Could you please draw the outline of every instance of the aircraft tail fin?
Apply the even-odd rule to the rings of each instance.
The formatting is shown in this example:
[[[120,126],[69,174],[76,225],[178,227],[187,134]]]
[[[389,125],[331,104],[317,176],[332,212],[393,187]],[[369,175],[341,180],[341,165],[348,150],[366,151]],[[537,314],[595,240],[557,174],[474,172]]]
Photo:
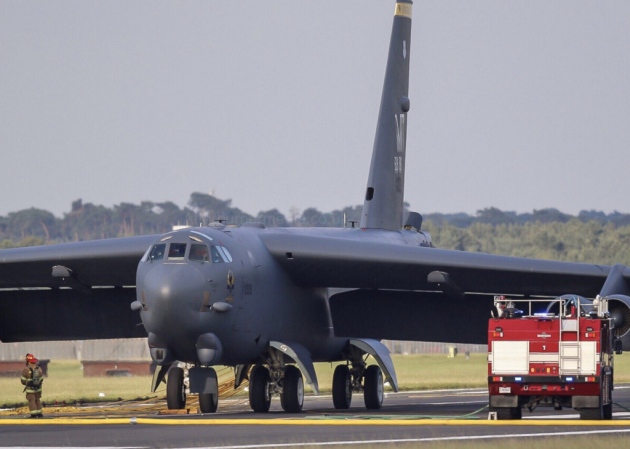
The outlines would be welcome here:
[[[397,0],[396,4],[388,57],[371,163],[361,221],[361,228],[373,228],[398,230],[402,227],[407,123],[407,112],[410,106],[408,95],[412,0]]]

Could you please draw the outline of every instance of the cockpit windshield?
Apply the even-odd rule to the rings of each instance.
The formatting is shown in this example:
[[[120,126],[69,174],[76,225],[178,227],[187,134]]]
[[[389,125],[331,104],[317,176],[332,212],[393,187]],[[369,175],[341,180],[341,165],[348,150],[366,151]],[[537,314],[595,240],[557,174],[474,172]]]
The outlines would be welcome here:
[[[150,252],[149,259],[153,261],[157,260],[161,260],[164,256],[166,244],[162,243],[154,245]]]
[[[213,263],[219,263],[223,262],[223,261],[216,247],[214,246],[211,247],[212,259]]]
[[[208,247],[204,244],[192,244],[191,249],[189,255],[189,259],[192,261],[199,261],[203,262],[205,261],[209,261]]]
[[[229,252],[226,247],[220,246],[211,246],[211,254],[213,263],[228,263],[232,262],[232,258]]]
[[[168,259],[172,260],[173,259],[182,259],[184,258],[187,245],[186,243],[176,243],[174,242],[170,244],[168,255]]]
[[[198,262],[227,263],[231,263],[233,260],[231,255],[227,248],[223,246],[209,246],[203,243],[191,243],[189,251],[187,255],[188,243],[169,242],[171,243],[157,243],[152,246],[144,260],[154,261],[163,260],[167,254],[167,260],[171,261],[184,260],[187,256],[188,260]]]

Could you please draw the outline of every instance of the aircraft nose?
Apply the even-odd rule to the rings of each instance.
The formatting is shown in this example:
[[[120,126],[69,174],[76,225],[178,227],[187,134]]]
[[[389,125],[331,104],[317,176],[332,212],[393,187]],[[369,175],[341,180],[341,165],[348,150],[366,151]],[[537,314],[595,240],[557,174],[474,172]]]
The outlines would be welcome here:
[[[161,318],[174,318],[189,313],[198,311],[203,300],[206,283],[202,275],[197,269],[186,264],[161,264],[154,267],[147,273],[144,282],[143,289],[146,299],[148,310],[155,314],[165,315]]]
[[[210,313],[199,313],[203,303],[209,299],[209,284],[200,270],[185,263],[172,263],[144,265],[144,271],[139,273],[137,281],[139,292],[139,301],[142,305],[141,318],[149,337],[152,356],[158,363],[170,360],[195,360],[199,357],[195,342],[201,334],[206,333],[209,326]],[[208,358],[215,355],[202,353]]]

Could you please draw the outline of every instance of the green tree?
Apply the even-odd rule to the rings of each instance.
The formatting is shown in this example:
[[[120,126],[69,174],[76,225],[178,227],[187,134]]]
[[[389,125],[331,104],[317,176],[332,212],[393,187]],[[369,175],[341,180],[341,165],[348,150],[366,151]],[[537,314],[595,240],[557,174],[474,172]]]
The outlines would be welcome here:
[[[114,214],[112,210],[102,206],[97,206],[91,203],[83,203],[80,198],[72,203],[72,208],[71,212],[65,214],[60,224],[62,239],[66,241],[78,241],[109,238],[117,236],[114,223]]]
[[[254,220],[261,223],[267,227],[284,227],[288,226],[288,222],[285,216],[277,209],[273,209],[266,211],[260,211]]]
[[[9,235],[12,240],[23,240],[28,237],[37,237],[42,238],[44,242],[50,242],[52,238],[56,238],[58,232],[56,219],[52,213],[44,210],[33,208],[29,208],[21,211],[10,213],[6,220],[6,226],[9,231]]]

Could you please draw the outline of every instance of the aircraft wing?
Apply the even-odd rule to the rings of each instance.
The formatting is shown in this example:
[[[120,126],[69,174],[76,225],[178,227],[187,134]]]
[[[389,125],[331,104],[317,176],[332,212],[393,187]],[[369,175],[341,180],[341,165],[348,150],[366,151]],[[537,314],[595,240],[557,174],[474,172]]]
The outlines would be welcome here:
[[[52,276],[52,266],[63,266],[70,269],[75,280],[86,286],[134,286],[138,262],[157,236],[142,236],[138,237],[119,238],[10,249],[0,251],[0,288],[51,287],[59,287],[63,285],[61,279]]]
[[[0,251],[0,342],[137,337],[146,336],[144,328],[138,325],[139,317],[130,311],[130,303],[135,300],[136,271],[138,263],[156,236],[142,236],[10,249]]]
[[[340,239],[305,235],[277,234],[270,233],[262,237],[264,244],[276,260],[298,284],[316,287],[331,287],[361,289],[428,290],[443,290],[449,293],[469,293],[535,295],[555,296],[569,293],[592,297],[599,293],[611,268],[606,266],[511,257],[407,245],[394,245],[366,239]],[[629,278],[630,274],[626,268],[624,277]]]
[[[279,264],[298,285],[331,288],[329,302],[336,336],[402,340],[431,341],[484,344],[487,340],[487,323],[493,304],[493,294],[544,296],[556,297],[565,294],[575,294],[594,298],[602,289],[612,268],[598,265],[529,259],[380,242],[368,239],[343,239],[300,234],[270,233],[261,237],[268,250]],[[627,281],[630,277],[630,269],[616,265],[621,271],[622,277]]]

